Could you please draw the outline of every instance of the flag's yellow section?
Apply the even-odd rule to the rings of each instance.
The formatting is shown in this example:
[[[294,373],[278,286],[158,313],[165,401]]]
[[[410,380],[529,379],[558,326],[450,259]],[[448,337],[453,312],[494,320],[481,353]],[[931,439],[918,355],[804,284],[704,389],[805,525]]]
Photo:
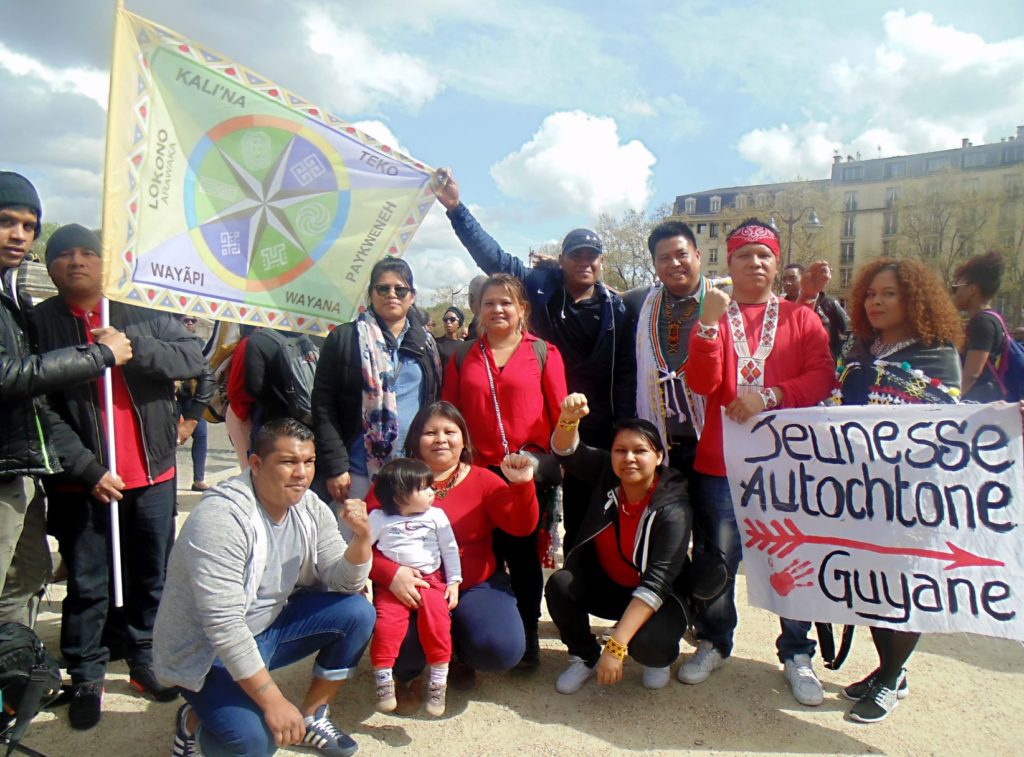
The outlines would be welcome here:
[[[434,200],[428,184],[432,169],[394,150],[254,72],[166,29],[119,8],[115,26],[108,122],[103,221],[105,293],[112,299],[204,317],[323,334],[334,324],[351,319],[364,296],[372,264],[386,254],[401,255]]]

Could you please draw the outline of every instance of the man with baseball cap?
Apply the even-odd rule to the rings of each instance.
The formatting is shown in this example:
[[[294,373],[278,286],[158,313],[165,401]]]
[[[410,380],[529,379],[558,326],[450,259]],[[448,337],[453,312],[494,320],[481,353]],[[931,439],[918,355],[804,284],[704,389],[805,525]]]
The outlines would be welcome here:
[[[170,314],[112,301],[109,315],[111,324],[126,333],[134,348],[130,360],[110,372],[113,399],[114,449],[123,488],[119,511],[125,581],[123,608],[114,608],[109,600],[110,568],[109,507],[90,490],[63,476],[46,481],[50,505],[49,524],[58,537],[61,555],[69,569],[67,594],[62,606],[61,649],[74,687],[68,716],[73,729],[87,729],[99,723],[106,666],[114,651],[128,661],[131,687],[162,702],[177,697],[177,689],[161,686],[152,670],[152,634],[174,533],[176,454],[178,431],[174,381],[199,377],[194,403],[186,414],[186,420],[200,418],[213,394],[213,382],[202,353],[203,343]],[[41,349],[87,348],[101,319],[102,267],[100,240],[93,230],[71,223],[55,231],[46,245],[45,260],[58,294],[37,306],[31,321]],[[49,402],[87,447],[83,454],[92,468],[106,464],[106,413],[101,382],[50,392]]]
[[[503,271],[523,280],[531,308],[530,331],[555,346],[564,358],[568,391],[586,394],[591,412],[580,424],[579,436],[586,445],[609,449],[615,419],[633,417],[636,412],[636,386],[633,327],[620,296],[599,282],[605,245],[594,231],[582,228],[570,231],[564,238],[557,266],[543,263],[533,269],[506,251],[487,233],[460,200],[459,187],[448,169],[441,169],[434,183],[434,192],[445,209],[456,234],[480,268],[489,275]],[[591,484],[568,476],[562,481],[566,552],[572,546],[591,492]],[[536,620],[524,618],[528,636],[526,666],[536,666]]]
[[[84,460],[84,446],[71,429],[50,409],[43,394],[97,379],[105,368],[126,362],[132,356],[129,340],[110,328],[94,332],[94,344],[86,348],[72,347],[34,354],[29,346],[28,315],[32,305],[26,292],[19,290],[19,269],[40,229],[42,212],[38,192],[24,176],[3,170],[0,174],[0,429],[0,509],[0,620],[33,624],[39,593],[50,575],[51,566],[45,526],[46,512],[39,476],[64,472],[104,499],[119,498],[122,483],[101,467],[90,469]]]

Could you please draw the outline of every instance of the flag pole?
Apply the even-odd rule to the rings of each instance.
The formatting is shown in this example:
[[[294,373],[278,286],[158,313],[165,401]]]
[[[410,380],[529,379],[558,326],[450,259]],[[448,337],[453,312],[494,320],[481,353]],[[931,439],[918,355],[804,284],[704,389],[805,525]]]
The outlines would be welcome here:
[[[123,589],[119,513],[119,500],[112,497],[109,506],[113,598],[115,607],[123,607]],[[104,178],[105,184],[110,181],[113,155],[112,125],[109,116],[114,97],[114,78],[118,55],[118,14],[124,7],[124,0],[116,0],[114,16],[110,73],[110,85],[108,97],[108,120],[105,150],[105,167]],[[104,370],[104,407],[107,468],[112,476],[117,477],[117,468],[112,383],[112,367]],[[108,271],[113,251],[109,233],[103,233],[103,260]],[[109,299],[104,297],[101,304],[101,322],[104,329],[110,326]],[[113,211],[105,190],[103,202],[103,227],[108,228],[108,217]]]

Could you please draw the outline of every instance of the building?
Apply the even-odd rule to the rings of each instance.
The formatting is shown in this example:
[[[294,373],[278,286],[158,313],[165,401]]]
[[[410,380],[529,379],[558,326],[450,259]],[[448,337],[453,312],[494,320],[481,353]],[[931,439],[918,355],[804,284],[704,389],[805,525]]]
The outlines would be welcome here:
[[[693,226],[702,255],[703,269],[712,275],[725,272],[725,237],[736,224],[751,216],[773,220],[781,235],[783,263],[829,259],[835,272],[828,291],[843,301],[848,296],[855,269],[863,263],[881,255],[918,257],[934,266],[947,281],[956,265],[965,258],[991,247],[999,248],[1008,259],[1001,300],[1005,311],[1016,323],[1021,321],[1024,298],[1024,138],[1024,126],[1018,126],[1016,134],[997,143],[975,145],[965,138],[957,149],[865,160],[856,157],[835,155],[829,179],[711,189],[677,196],[672,213]]]

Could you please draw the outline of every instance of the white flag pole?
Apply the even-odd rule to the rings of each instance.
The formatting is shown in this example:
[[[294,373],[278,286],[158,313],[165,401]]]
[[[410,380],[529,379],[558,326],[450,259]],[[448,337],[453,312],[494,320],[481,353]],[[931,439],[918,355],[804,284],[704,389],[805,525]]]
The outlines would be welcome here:
[[[122,581],[119,515],[119,500],[110,498],[110,538],[111,544],[114,605],[119,608],[123,606],[123,585]],[[112,476],[117,477],[117,467],[112,382],[112,368],[106,368],[104,374],[104,393],[105,425],[108,469]],[[109,310],[109,300],[103,297],[101,307],[101,319],[104,329],[110,325]]]

